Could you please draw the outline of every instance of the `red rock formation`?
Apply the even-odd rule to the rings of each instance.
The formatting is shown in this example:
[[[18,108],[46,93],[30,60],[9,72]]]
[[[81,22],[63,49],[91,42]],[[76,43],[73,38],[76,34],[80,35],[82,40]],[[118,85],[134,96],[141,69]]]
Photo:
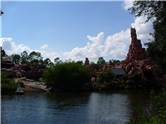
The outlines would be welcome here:
[[[131,42],[127,56],[126,60],[123,63],[123,67],[128,74],[129,78],[133,76],[135,74],[140,74],[140,75],[142,79],[142,80],[146,80],[148,77],[148,79],[153,77],[149,77],[152,76],[154,74],[154,70],[156,70],[157,66],[157,65],[153,63],[151,59],[146,56],[145,49],[143,48],[142,47],[141,41],[137,39],[136,30],[133,28],[131,28]]]
[[[138,39],[137,38],[136,30],[133,28],[131,28],[131,42],[127,56],[126,62],[127,61],[140,60],[145,58],[145,49],[143,48],[142,47],[141,41]]]

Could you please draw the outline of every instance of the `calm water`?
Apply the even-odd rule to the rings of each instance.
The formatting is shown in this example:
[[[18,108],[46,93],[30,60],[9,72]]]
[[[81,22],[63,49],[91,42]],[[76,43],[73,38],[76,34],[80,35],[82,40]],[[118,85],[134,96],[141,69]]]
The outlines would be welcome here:
[[[2,124],[126,124],[130,118],[139,118],[139,113],[134,111],[139,108],[140,114],[144,110],[146,110],[146,106],[148,106],[148,96],[145,92],[119,93],[76,93],[75,94],[69,93],[60,93],[55,95],[41,94],[26,94],[22,96],[2,96]]]

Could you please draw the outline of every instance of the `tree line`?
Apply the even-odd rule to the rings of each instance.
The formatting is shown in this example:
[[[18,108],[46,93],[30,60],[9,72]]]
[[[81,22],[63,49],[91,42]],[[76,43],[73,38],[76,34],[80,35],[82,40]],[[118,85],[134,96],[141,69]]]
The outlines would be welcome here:
[[[55,64],[59,64],[64,62],[76,62],[73,60],[71,61],[66,60],[68,61],[62,61],[59,57],[55,57],[54,62],[53,60],[52,62],[50,58],[45,58],[44,60],[44,58],[41,54],[40,52],[34,51],[33,51],[29,53],[26,51],[24,51],[19,54],[13,54],[8,57],[10,57],[13,64],[41,64],[49,66]],[[110,60],[107,62],[103,57],[99,57],[97,61],[96,60],[96,64],[95,62],[90,62],[88,58],[87,59],[86,57],[84,62],[80,60],[79,61],[75,61],[78,63],[85,64],[85,65],[94,64],[100,65],[109,64],[117,64],[121,62],[120,60]],[[3,57],[8,56],[5,51],[6,50],[1,49],[1,57]]]

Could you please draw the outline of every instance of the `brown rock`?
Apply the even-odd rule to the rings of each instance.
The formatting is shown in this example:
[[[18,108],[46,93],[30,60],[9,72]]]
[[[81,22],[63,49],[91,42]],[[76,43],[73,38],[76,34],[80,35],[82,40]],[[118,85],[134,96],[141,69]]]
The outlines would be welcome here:
[[[133,76],[133,75],[137,73],[137,74],[141,74],[141,78],[142,80],[146,80],[150,79],[155,75],[154,72],[156,70],[157,66],[151,59],[146,56],[146,53],[144,48],[142,48],[142,46],[141,41],[137,39],[136,30],[133,28],[131,28],[131,42],[127,56],[126,60],[123,63],[123,67],[128,74],[128,76],[129,78]]]
[[[145,55],[145,49],[143,48],[142,47],[141,41],[138,39],[137,38],[136,30],[133,28],[131,28],[131,42],[127,56],[126,62],[127,61],[140,60],[145,58],[146,56],[145,57],[146,53]]]

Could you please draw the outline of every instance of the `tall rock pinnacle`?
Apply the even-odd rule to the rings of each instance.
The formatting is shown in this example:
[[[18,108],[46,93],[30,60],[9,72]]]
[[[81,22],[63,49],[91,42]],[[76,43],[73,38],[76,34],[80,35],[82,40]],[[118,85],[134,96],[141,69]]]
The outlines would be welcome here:
[[[140,60],[145,58],[145,49],[143,48],[142,47],[141,41],[138,39],[137,40],[137,36],[135,28],[131,28],[131,42],[127,56],[126,62],[127,60],[128,62],[131,61],[136,60]]]

